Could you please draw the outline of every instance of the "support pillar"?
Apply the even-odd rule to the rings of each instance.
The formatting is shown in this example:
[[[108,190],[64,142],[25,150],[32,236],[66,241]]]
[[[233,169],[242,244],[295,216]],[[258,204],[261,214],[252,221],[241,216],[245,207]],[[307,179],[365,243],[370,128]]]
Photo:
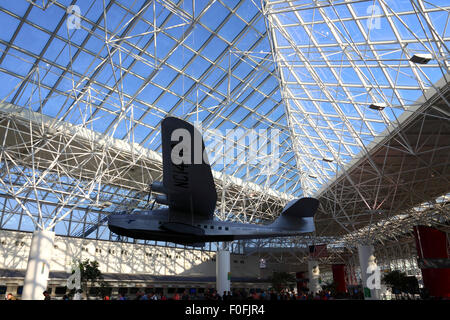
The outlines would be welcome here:
[[[358,245],[358,251],[361,274],[362,285],[364,293],[364,300],[380,300],[381,293],[380,280],[380,273],[375,261],[374,251],[374,247],[371,245]]]
[[[230,267],[230,252],[226,250],[218,250],[216,258],[216,288],[218,295],[222,296],[224,291],[230,291],[230,282],[231,278]]]
[[[343,264],[333,264],[332,266],[333,280],[336,285],[336,289],[337,293],[346,293],[347,291],[346,278],[345,265]]]
[[[297,272],[296,274],[297,290],[297,294],[300,294],[305,292],[307,288],[307,280],[305,277],[305,272]]]
[[[320,280],[320,271],[318,263],[318,261],[314,260],[309,260],[308,263],[309,283],[309,292],[315,294],[321,291]]]
[[[419,259],[421,260],[419,265],[422,265],[421,269],[424,286],[428,291],[429,295],[433,297],[450,297],[450,268],[439,267],[439,265],[432,267],[434,263],[433,259],[448,259],[447,238],[446,233],[431,227],[423,226],[414,226],[414,234],[416,242],[416,247]],[[431,266],[427,268],[423,266]]]
[[[50,269],[50,264],[52,257],[55,233],[51,231],[44,231],[40,230],[34,232],[31,244],[27,267],[25,276],[22,296],[22,300],[44,300],[43,292],[47,289],[48,278]]]

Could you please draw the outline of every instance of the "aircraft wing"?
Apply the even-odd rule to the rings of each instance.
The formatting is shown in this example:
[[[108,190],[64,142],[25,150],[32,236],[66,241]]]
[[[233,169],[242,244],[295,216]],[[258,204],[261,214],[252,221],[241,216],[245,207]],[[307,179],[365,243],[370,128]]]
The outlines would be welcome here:
[[[180,212],[189,213],[194,215],[212,219],[217,199],[217,194],[210,166],[206,155],[204,143],[200,132],[187,122],[177,118],[171,117],[167,117],[162,121],[161,126],[163,165],[163,184],[167,193],[169,209]]]

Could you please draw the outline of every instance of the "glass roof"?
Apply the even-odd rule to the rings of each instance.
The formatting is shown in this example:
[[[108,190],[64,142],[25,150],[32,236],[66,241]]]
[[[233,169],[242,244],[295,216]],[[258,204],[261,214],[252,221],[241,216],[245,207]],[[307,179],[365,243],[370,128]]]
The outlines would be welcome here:
[[[277,171],[267,177],[257,165],[234,164],[230,166],[214,165],[213,169],[298,196],[306,189],[310,195],[335,177],[344,164],[364,151],[364,147],[408,109],[421,94],[447,71],[448,5],[445,1],[336,1],[330,5],[328,1],[265,1],[264,13],[258,1],[224,1],[134,2],[130,5],[128,1],[80,1],[76,3],[80,12],[80,27],[71,29],[65,14],[71,3],[67,1],[45,2],[33,5],[26,1],[3,1],[0,12],[2,22],[6,27],[0,30],[1,58],[0,95],[6,102],[29,107],[44,114],[77,124],[88,123],[90,128],[117,138],[134,142],[160,152],[159,123],[168,113],[192,121],[201,121],[203,127],[224,130],[235,128],[250,129],[281,129],[280,148],[282,164]],[[419,66],[408,60],[413,54],[431,53],[433,60],[426,65]],[[388,106],[383,112],[368,108],[372,104]]]
[[[0,96],[10,103],[31,108],[46,115],[76,124],[84,124],[89,128],[116,138],[137,143],[151,150],[160,151],[159,122],[168,114],[180,117],[192,122],[200,121],[204,129],[219,129],[224,136],[229,129],[281,129],[279,144],[282,164],[278,171],[268,176],[255,164],[234,163],[224,167],[221,163],[213,164],[214,170],[298,195],[302,193],[298,181],[295,158],[286,125],[285,107],[282,100],[266,28],[264,17],[252,1],[202,1],[156,2],[134,1],[131,6],[127,1],[105,1],[83,2],[76,3],[80,9],[80,28],[68,29],[64,13],[70,4],[67,0],[50,3],[45,10],[24,1],[14,4],[5,2],[0,10],[2,21],[8,22],[8,27],[0,32],[0,44],[3,49],[0,81],[5,84],[0,90]],[[21,81],[28,76],[34,83]],[[239,152],[249,145],[242,142]],[[20,22],[20,17],[25,17],[25,24]]]
[[[313,196],[321,187],[342,172],[349,161],[367,153],[366,147],[376,137],[389,135],[385,130],[390,123],[396,126],[399,116],[410,109],[427,88],[448,73],[449,43],[449,1],[380,1],[269,1],[266,7],[272,39],[283,87],[283,96],[289,113],[288,117],[297,152],[298,167],[304,178],[303,187]],[[411,56],[428,54],[432,60],[426,64],[417,64],[410,61]],[[385,107],[381,112],[373,106]]]
[[[225,165],[213,161],[212,169],[296,197],[313,196],[345,170],[345,165],[367,153],[367,146],[376,138],[387,134],[385,129],[411,108],[424,91],[449,71],[449,2],[444,0],[310,1],[201,0],[189,1],[100,0],[92,1],[20,1],[0,1],[0,100],[13,104],[159,152],[161,148],[159,125],[164,116],[173,115],[194,123],[199,120],[208,137],[208,130],[219,130],[224,136],[229,129],[255,129],[280,130],[278,142],[280,165],[275,171],[267,172],[261,163],[236,162]],[[409,61],[413,55],[425,55],[431,59],[426,65]],[[240,139],[237,157],[249,148],[248,140]],[[120,189],[103,185],[103,193],[120,194]],[[215,141],[206,140],[208,150],[213,150]]]

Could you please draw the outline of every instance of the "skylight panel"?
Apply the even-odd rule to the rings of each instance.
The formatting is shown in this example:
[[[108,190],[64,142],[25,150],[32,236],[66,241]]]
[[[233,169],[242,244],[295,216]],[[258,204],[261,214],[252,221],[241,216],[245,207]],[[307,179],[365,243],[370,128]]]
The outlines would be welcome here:
[[[49,38],[50,38],[48,34],[42,31],[37,29],[26,23],[22,27],[14,42],[18,47],[22,48],[31,52],[35,54],[40,54],[45,45]]]
[[[203,24],[212,30],[216,30],[216,28],[220,25],[230,12],[227,8],[225,8],[219,1],[215,1],[208,10],[202,17],[200,20],[202,24]]]
[[[212,39],[203,50],[202,53],[203,56],[211,60],[211,61],[215,61],[223,52],[227,47],[227,44],[223,41],[221,40],[217,37],[213,37]]]
[[[245,27],[247,25],[241,20],[233,15],[227,22],[219,31],[219,35],[229,42],[232,42]]]
[[[171,91],[181,96],[184,96],[190,88],[194,85],[194,81],[191,79],[187,77],[180,76],[171,87]]]
[[[162,92],[162,89],[159,88],[151,84],[146,84],[146,86],[140,92],[138,96],[137,97],[142,100],[148,103],[152,103]]]
[[[199,79],[207,69],[210,65],[210,63],[206,60],[200,56],[197,56],[194,60],[187,68],[185,72],[190,75],[196,79]]]
[[[10,27],[6,28],[0,28],[0,39],[6,41],[10,41],[20,21],[17,19],[8,14],[1,11],[0,12],[0,21],[2,21],[2,25],[6,25]]]
[[[64,10],[57,6],[53,5],[48,7],[45,11],[35,6],[34,5],[32,9],[27,18],[32,22],[37,24],[41,26],[50,31],[54,30],[58,24],[65,14]],[[51,19],[47,18],[51,15]],[[14,1],[17,2],[19,1]]]

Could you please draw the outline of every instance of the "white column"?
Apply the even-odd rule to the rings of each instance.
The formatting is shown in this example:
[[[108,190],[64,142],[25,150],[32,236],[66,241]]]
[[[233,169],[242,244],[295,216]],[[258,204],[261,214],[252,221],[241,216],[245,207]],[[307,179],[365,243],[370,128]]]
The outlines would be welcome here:
[[[50,268],[50,264],[52,257],[55,233],[51,231],[43,231],[39,230],[34,232],[31,244],[28,262],[24,282],[22,300],[43,300],[44,298],[43,292],[47,289],[47,285]]]
[[[230,291],[230,282],[229,278],[230,272],[230,252],[226,250],[218,250],[216,257],[216,288],[218,295],[222,296],[224,291]]]
[[[318,261],[314,260],[310,260],[308,262],[308,266],[309,282],[308,284],[309,292],[315,294],[319,292],[320,292],[321,288],[319,281],[320,275],[320,271],[318,263]]]
[[[374,249],[373,245],[359,245],[358,248],[359,261],[361,270],[361,275],[362,285],[364,292],[364,300],[380,300],[380,289],[376,287],[378,287],[380,279],[380,273],[378,268],[375,262]]]

